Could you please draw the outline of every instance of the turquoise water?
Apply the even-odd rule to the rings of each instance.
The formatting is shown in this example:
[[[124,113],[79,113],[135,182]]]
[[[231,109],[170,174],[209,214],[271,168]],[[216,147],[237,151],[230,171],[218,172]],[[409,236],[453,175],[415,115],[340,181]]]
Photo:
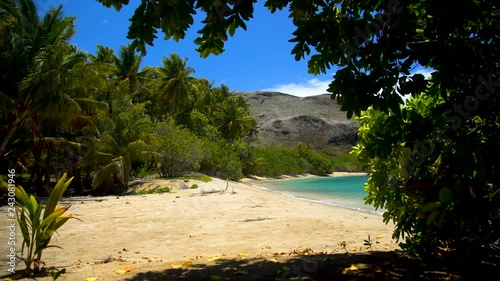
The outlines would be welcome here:
[[[368,181],[368,176],[343,176],[341,177],[327,177],[309,178],[285,180],[269,181],[259,182],[258,186],[274,191],[283,193],[297,197],[311,200],[326,204],[334,205],[346,208],[382,214],[383,210],[377,210],[372,206],[364,204],[364,197],[367,195],[364,190],[364,184]]]

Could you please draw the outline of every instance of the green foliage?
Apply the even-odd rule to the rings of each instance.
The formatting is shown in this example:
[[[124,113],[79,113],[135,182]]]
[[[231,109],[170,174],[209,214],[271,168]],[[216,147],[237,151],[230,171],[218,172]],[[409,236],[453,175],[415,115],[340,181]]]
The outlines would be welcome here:
[[[199,186],[197,184],[193,184],[190,188],[191,189],[197,189]]]
[[[308,68],[311,74],[325,73],[333,66],[338,68],[328,90],[347,113],[347,117],[359,116],[363,125],[360,129],[360,142],[353,152],[372,172],[367,187],[367,202],[388,209],[384,216],[386,222],[393,220],[396,225],[395,237],[405,237],[412,250],[429,252],[437,247],[478,249],[498,238],[493,229],[498,228],[498,181],[495,177],[499,163],[491,153],[500,143],[498,135],[499,123],[496,98],[491,95],[498,88],[499,34],[500,19],[496,1],[464,1],[457,5],[449,1],[407,2],[392,1],[342,2],[333,1],[267,0],[264,5],[274,12],[288,7],[295,29],[291,41],[296,44],[291,51],[297,61],[309,57]],[[202,0],[190,5],[183,2],[172,5],[186,17],[181,25],[175,25],[168,14],[163,14],[164,7],[156,7],[148,11],[141,10],[132,21],[130,30],[136,30],[132,37],[138,39],[137,44],[145,52],[144,42],[151,43],[156,32],[154,26],[139,31],[135,28],[147,19],[152,22],[169,20],[169,24],[162,26],[166,35],[185,30],[192,24],[191,10],[197,6],[208,15],[197,42],[202,57],[222,52],[224,43],[237,27],[245,28],[244,21],[252,17],[254,1],[246,1],[232,5],[230,1],[221,1],[221,5],[209,5]],[[248,171],[273,175],[311,170],[303,158],[289,156],[298,153],[284,148],[274,149],[256,148],[256,157],[249,157],[252,153],[239,153],[249,159],[264,159],[256,165],[248,165]],[[324,166],[320,159],[302,150],[302,156],[314,163],[311,167]],[[421,67],[432,71],[431,80],[418,73],[411,73]],[[120,5],[123,1],[101,0],[106,5]],[[413,96],[406,106],[402,97]]]
[[[496,170],[489,157],[479,158],[475,155],[487,155],[487,148],[499,143],[497,137],[487,136],[494,130],[498,130],[500,124],[497,117],[491,119],[483,117],[481,122],[477,122],[472,118],[465,120],[462,127],[447,126],[448,119],[428,117],[442,112],[444,101],[441,97],[423,95],[409,100],[402,110],[406,112],[407,119],[403,120],[373,109],[367,110],[360,118],[359,143],[353,151],[360,161],[367,163],[372,173],[365,189],[368,193],[366,202],[378,208],[385,208],[384,222],[394,221],[396,228],[394,234],[395,239],[405,238],[403,246],[411,252],[426,256],[435,254],[438,249],[448,248],[476,254],[483,247],[499,239],[494,230],[500,223],[498,187],[495,183],[496,176],[491,172]],[[480,147],[471,145],[478,139],[484,140]],[[430,127],[421,127],[423,122],[432,122]]]
[[[175,125],[171,119],[171,122],[161,122],[156,125],[155,133],[163,138],[158,150],[160,157],[158,158],[157,167],[161,177],[169,177],[167,178],[177,177],[187,172],[198,172],[202,161],[207,158],[209,153],[206,149],[206,142],[198,137],[187,129]]]
[[[212,178],[209,176],[204,174],[198,173],[190,173],[185,176],[183,176],[175,178],[177,180],[191,180],[189,179],[198,180],[204,182],[208,182],[212,181]]]
[[[342,154],[334,156],[331,156],[331,159],[334,171],[343,172],[364,172],[368,171],[364,164],[357,159],[355,155],[349,153],[347,154]]]
[[[158,157],[158,153],[154,149],[159,141],[158,137],[153,134],[152,126],[152,122],[147,119],[145,115],[145,104],[133,104],[125,84],[120,84],[123,86],[118,89],[111,101],[114,106],[114,112],[110,116],[99,118],[98,128],[101,133],[100,138],[91,154],[88,155],[87,161],[91,161],[88,165],[95,165],[94,169],[98,169],[95,179],[92,185],[93,189],[100,188],[103,193],[113,192],[113,190],[107,190],[116,183],[115,178],[121,187],[125,187],[129,181],[129,177],[133,162],[140,162],[144,163]]]
[[[243,177],[242,170],[242,164],[237,154],[234,150],[232,146],[223,141],[218,142],[211,142],[207,143],[205,147],[208,153],[208,157],[200,163],[200,171],[206,174],[216,177],[235,180],[239,179]]]
[[[295,148],[302,159],[303,158],[305,161],[306,165],[305,169],[307,173],[318,175],[325,175],[333,172],[333,165],[331,160],[329,156],[325,154],[317,153],[313,151],[311,145],[306,145],[299,143]]]
[[[255,157],[260,160],[252,167],[248,170],[249,174],[256,175],[274,177],[285,175],[298,175],[306,172],[304,168],[305,164],[304,160],[300,156],[297,150],[293,148],[277,146],[272,147],[268,146],[255,146]]]
[[[136,194],[144,195],[147,194],[153,194],[170,193],[171,191],[172,190],[168,187],[163,187],[161,188],[157,188],[149,190],[142,190],[137,192]]]
[[[23,236],[23,241],[22,254],[27,253],[24,259],[26,266],[25,275],[30,276],[34,273],[42,271],[44,263],[41,258],[44,250],[50,247],[58,247],[49,245],[51,239],[54,233],[70,219],[75,218],[73,214],[68,215],[64,215],[69,207],[56,206],[58,202],[69,185],[73,178],[68,179],[65,173],[59,180],[50,195],[46,204],[40,203],[32,195],[28,195],[22,187],[18,186],[15,191],[18,207],[18,216],[17,220]]]
[[[160,67],[146,67],[141,70],[141,56],[136,53],[137,42],[115,50],[98,44],[95,54],[85,54],[69,44],[74,32],[74,18],[63,17],[61,7],[49,11],[40,19],[33,0],[5,1],[0,3],[0,56],[5,63],[0,66],[0,121],[7,126],[0,127],[0,149],[1,167],[15,167],[24,173],[29,173],[26,182],[41,194],[54,174],[58,176],[65,172],[75,176],[72,186],[77,193],[91,189],[93,193],[107,194],[123,192],[131,177],[158,173],[163,177],[171,177],[204,170],[209,175],[235,179],[242,178],[242,158],[237,143],[246,143],[255,130],[255,121],[250,116],[249,107],[242,96],[237,96],[226,86],[212,87],[213,82],[192,77],[193,69],[187,65],[188,59],[174,54],[165,57]],[[121,7],[112,1],[106,1],[107,6]]]
[[[293,148],[281,146],[268,146],[260,145],[248,148],[241,152],[245,156],[241,157],[246,165],[245,170],[245,174],[254,175],[275,177],[283,175],[297,175],[307,173],[318,175],[322,175],[329,174],[335,171],[346,171],[350,172],[359,171],[363,171],[362,164],[358,161],[354,155],[344,155],[332,156],[322,152],[317,152],[313,150],[311,146],[300,143]]]

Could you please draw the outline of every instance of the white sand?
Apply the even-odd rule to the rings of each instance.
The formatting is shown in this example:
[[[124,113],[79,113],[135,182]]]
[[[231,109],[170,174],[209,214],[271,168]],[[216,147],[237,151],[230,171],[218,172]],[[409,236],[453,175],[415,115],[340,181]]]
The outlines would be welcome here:
[[[342,241],[346,242],[348,251],[367,250],[364,241],[370,234],[375,250],[392,250],[398,247],[391,239],[393,226],[383,224],[381,216],[353,211],[336,207],[315,203],[252,187],[251,183],[256,181],[230,182],[227,192],[202,195],[201,192],[218,191],[226,189],[226,180],[214,179],[208,183],[191,180],[186,184],[190,186],[195,183],[199,185],[198,189],[180,190],[181,182],[161,181],[145,184],[141,188],[170,186],[174,188],[173,193],[128,196],[90,197],[76,197],[63,201],[72,205],[69,211],[77,215],[82,221],[74,220],[68,222],[53,239],[52,244],[62,247],[45,250],[43,257],[48,266],[66,267],[67,272],[64,276],[69,280],[85,280],[85,277],[99,276],[100,280],[118,280],[122,279],[113,270],[123,264],[131,265],[136,273],[142,267],[162,269],[172,263],[185,261],[206,262],[206,258],[213,256],[237,257],[238,253],[245,253],[252,257],[272,257],[273,253],[290,252],[294,250],[310,248],[317,252],[343,252],[339,245]],[[6,243],[2,242],[2,275],[6,273],[4,247]],[[3,226],[0,230],[1,240],[5,242],[8,229]],[[106,259],[120,259],[115,263],[101,264]],[[7,213],[6,207],[1,207],[2,215]],[[18,270],[22,269],[24,264],[18,264]]]

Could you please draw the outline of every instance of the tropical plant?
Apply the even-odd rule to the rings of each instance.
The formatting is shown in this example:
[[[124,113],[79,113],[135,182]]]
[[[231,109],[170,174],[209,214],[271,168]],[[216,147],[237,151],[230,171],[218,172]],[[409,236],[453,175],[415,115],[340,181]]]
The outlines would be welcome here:
[[[98,126],[100,133],[100,137],[95,146],[94,150],[87,157],[85,165],[93,167],[92,170],[97,170],[92,186],[93,189],[100,187],[100,192],[113,192],[113,189],[107,189],[116,184],[121,188],[126,187],[128,183],[133,162],[143,163],[147,162],[158,156],[156,148],[160,139],[153,133],[152,122],[145,117],[145,104],[132,104],[130,95],[126,85],[121,84],[122,86],[116,89],[117,93],[114,96],[113,102],[115,110],[111,116],[104,116],[99,119]]]
[[[230,96],[224,100],[215,116],[219,131],[221,132],[223,138],[230,142],[232,142],[249,135],[256,126],[256,122],[250,115],[249,107],[245,100],[242,96]]]
[[[22,251],[21,249],[22,256],[26,251],[26,256],[23,258],[26,266],[25,272],[26,276],[30,276],[34,273],[40,272],[44,270],[42,258],[42,254],[44,250],[50,247],[57,247],[59,246],[49,245],[53,234],[70,219],[76,218],[73,214],[65,215],[69,207],[62,207],[57,205],[73,178],[68,179],[65,173],[59,180],[50,194],[46,204],[37,201],[33,195],[28,195],[24,189],[20,186],[16,187],[15,193],[17,206],[17,220],[23,236]]]
[[[2,137],[0,147],[1,166],[8,164],[18,166],[27,173],[31,173],[29,183],[37,188],[37,192],[42,193],[41,186],[47,189],[52,174],[62,172],[58,167],[53,166],[54,160],[60,156],[54,154],[54,145],[75,141],[75,132],[95,126],[95,120],[91,115],[103,110],[104,104],[89,97],[96,75],[94,70],[86,64],[86,55],[75,47],[68,44],[74,33],[74,17],[63,17],[61,7],[49,10],[41,19],[38,14],[34,2],[30,0],[18,0],[16,1],[1,1],[0,6],[0,56],[3,62],[0,68],[0,121],[5,125],[0,128]],[[42,177],[46,179],[42,185]]]
[[[178,54],[172,53],[169,58],[165,57],[162,62],[162,66],[157,68],[159,75],[160,84],[159,89],[160,90],[159,94],[160,96],[158,100],[166,107],[170,105],[171,109],[170,111],[173,116],[175,112],[179,113],[191,102],[193,93],[197,91],[196,86],[196,79],[190,76],[190,74],[194,73],[194,69],[188,66],[187,65],[187,58],[181,59]]]
[[[326,73],[331,67],[336,67],[334,78],[327,91],[339,102],[349,118],[361,115],[360,142],[355,152],[372,172],[367,188],[370,195],[366,201],[380,207],[387,206],[385,221],[393,220],[396,225],[395,236],[404,235],[416,250],[430,251],[438,246],[481,250],[499,238],[498,232],[491,230],[498,226],[498,159],[491,153],[499,144],[498,95],[491,94],[499,90],[500,14],[497,0],[466,0],[457,5],[452,1],[330,1],[268,0],[263,4],[273,12],[287,8],[296,28],[290,41],[296,43],[291,52],[297,61],[308,57],[308,71],[313,74]],[[203,1],[181,2],[171,5],[157,5],[147,10],[145,2],[139,6],[132,20],[128,34],[138,49],[145,53],[145,44],[152,44],[156,34],[155,22],[165,22],[162,29],[167,38],[184,38],[186,29],[192,25],[195,8],[200,8],[207,16],[195,42],[202,57],[223,52],[224,42],[240,27],[246,29],[245,22],[252,17],[256,1],[237,1],[221,0],[219,5],[209,5]],[[98,0],[106,6],[119,9],[128,1],[116,0]],[[413,105],[405,106],[405,98],[414,97],[418,109]],[[180,15],[181,21],[171,21],[173,10]],[[417,70],[431,73],[428,78]],[[417,220],[418,216],[425,217],[425,221]]]
[[[325,154],[315,152],[310,145],[307,145],[302,143],[298,143],[295,148],[299,152],[300,157],[304,159],[306,164],[305,169],[307,173],[319,175],[324,175],[329,174],[333,172],[333,166],[331,157]]]
[[[208,154],[205,141],[194,134],[187,129],[177,126],[171,118],[169,122],[161,122],[156,125],[155,133],[162,138],[161,144],[159,146],[158,150],[159,156],[157,160],[158,170],[160,177],[166,177],[170,178],[179,176],[185,173],[194,172],[198,172],[200,168],[200,163],[207,158]]]
[[[41,138],[39,134],[42,122],[49,121],[54,122],[60,126],[70,126],[81,120],[79,102],[63,89],[74,83],[79,76],[79,72],[74,69],[86,59],[85,54],[67,44],[74,33],[74,18],[69,17],[63,18],[61,7],[48,11],[43,19],[39,18],[33,1],[29,0],[3,2],[0,6],[0,11],[2,39],[0,45],[1,56],[4,62],[0,69],[1,84],[0,91],[3,105],[5,105],[2,116],[8,125],[0,145],[0,157],[4,156],[8,144],[17,129],[28,122],[32,127],[40,129],[33,131],[36,137]]]
[[[385,208],[384,222],[395,222],[394,239],[404,238],[403,247],[409,251],[425,257],[433,256],[443,250],[459,250],[474,258],[498,239],[495,229],[500,225],[500,216],[498,212],[500,204],[499,190],[496,175],[492,174],[496,166],[486,165],[495,161],[489,158],[487,151],[500,143],[499,137],[495,134],[500,128],[498,116],[492,119],[478,116],[463,121],[462,126],[456,127],[446,118],[428,118],[442,111],[438,109],[446,102],[441,97],[423,95],[409,99],[403,111],[406,118],[402,120],[392,115],[370,108],[360,118],[359,143],[353,151],[360,161],[366,164],[372,172],[365,188],[368,194],[366,202],[378,208]],[[482,145],[471,145],[478,140],[483,140]]]

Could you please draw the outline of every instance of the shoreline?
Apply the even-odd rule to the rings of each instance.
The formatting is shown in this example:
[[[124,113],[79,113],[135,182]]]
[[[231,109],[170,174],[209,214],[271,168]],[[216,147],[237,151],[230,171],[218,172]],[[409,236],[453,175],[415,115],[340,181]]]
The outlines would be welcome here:
[[[154,188],[171,185],[173,193],[167,193],[127,196],[85,197],[64,198],[62,204],[72,204],[68,213],[75,214],[80,220],[70,220],[53,237],[51,245],[63,248],[49,248],[43,252],[43,258],[47,265],[67,269],[65,276],[68,280],[84,280],[88,277],[97,277],[101,280],[122,280],[148,270],[163,271],[170,268],[170,264],[180,264],[187,261],[199,266],[214,264],[213,257],[238,260],[249,259],[280,260],[294,253],[310,249],[317,253],[345,253],[340,242],[345,242],[348,252],[360,252],[367,251],[364,241],[370,234],[373,240],[373,251],[389,251],[399,248],[392,238],[393,226],[385,224],[380,216],[316,202],[312,202],[257,188],[250,184],[230,181],[226,191],[226,180],[214,178],[211,182],[189,180],[188,185],[197,184],[198,189],[180,189],[183,182],[159,181],[145,183],[143,187]],[[113,271],[125,265],[132,267],[134,271],[120,276]],[[0,237],[6,237],[8,229],[0,229]],[[17,269],[21,270],[24,266],[20,262]],[[51,280],[50,278],[39,278],[40,281]],[[5,207],[1,207],[0,211],[5,212]]]
[[[366,214],[375,215],[380,217],[383,216],[383,210],[373,210],[363,209],[359,207],[336,203],[319,199],[315,199],[306,197],[290,192],[273,190],[259,185],[258,184],[262,182],[267,182],[282,181],[303,179],[310,178],[335,177],[362,176],[366,176],[370,173],[360,172],[335,172],[324,176],[320,176],[309,174],[302,175],[296,176],[282,176],[282,178],[259,177],[249,178],[245,178],[243,182],[248,184],[255,188],[269,192],[280,194],[286,196],[300,200],[333,207],[338,208],[354,211]]]
[[[306,174],[293,176],[289,175],[282,175],[278,177],[266,177],[258,176],[246,177],[240,180],[243,182],[262,181],[270,181],[287,180],[291,180],[304,178],[327,177],[334,177],[355,176],[366,176],[370,174],[366,172],[333,172],[333,173],[322,176],[315,175],[311,174]]]

